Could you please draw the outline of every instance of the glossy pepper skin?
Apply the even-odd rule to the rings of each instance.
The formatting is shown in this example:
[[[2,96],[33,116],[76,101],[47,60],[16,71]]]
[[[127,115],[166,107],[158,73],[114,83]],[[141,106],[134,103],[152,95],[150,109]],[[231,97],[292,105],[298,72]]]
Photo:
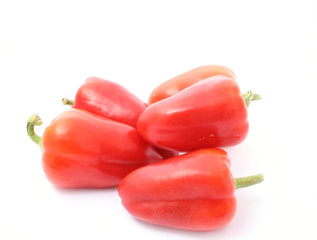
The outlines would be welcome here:
[[[162,160],[162,157],[155,151],[153,147],[141,139],[136,129],[128,125],[104,118],[82,110],[72,109],[61,114],[51,122],[51,123],[45,130],[42,139],[38,139],[39,145],[43,145],[42,165],[48,180],[58,187],[67,188],[104,188],[117,186],[123,178],[132,171],[142,166]],[[29,124],[37,125],[35,120]],[[33,127],[28,124],[28,127]]]
[[[159,101],[169,97],[198,82],[204,79],[214,76],[218,75],[222,75],[234,80],[235,76],[234,72],[229,68],[225,66],[217,65],[207,65],[196,68],[184,73],[177,76],[165,82],[164,82],[153,90],[149,98],[148,103],[152,104]]]
[[[63,102],[66,105],[71,105],[75,109],[79,109],[87,111],[103,117],[127,124],[135,128],[137,124],[137,120],[142,112],[146,109],[147,105],[138,98],[123,87],[116,83],[96,77],[90,77],[85,82],[77,91],[75,101],[70,100],[64,97]],[[179,155],[178,151],[165,150],[167,149],[154,148],[164,159]]]
[[[236,199],[234,195],[235,187],[235,182],[230,170],[230,160],[226,152],[220,149],[202,149],[196,151],[175,157],[136,170],[125,177],[119,185],[118,192],[124,207],[131,215],[143,221],[154,224],[180,229],[198,231],[208,231],[220,228],[229,223],[235,215],[236,209]]]
[[[101,116],[136,127],[137,120],[139,116],[146,108],[146,104],[122,86],[116,83],[96,77],[89,77],[85,82],[77,91],[73,108],[85,110],[98,115]]]
[[[138,122],[138,130],[141,136],[151,144],[157,147],[184,152],[196,150],[202,148],[232,146],[240,143],[246,138],[249,126],[247,118],[247,107],[236,81],[226,77],[215,76],[199,82],[170,97],[150,105],[140,116]]]

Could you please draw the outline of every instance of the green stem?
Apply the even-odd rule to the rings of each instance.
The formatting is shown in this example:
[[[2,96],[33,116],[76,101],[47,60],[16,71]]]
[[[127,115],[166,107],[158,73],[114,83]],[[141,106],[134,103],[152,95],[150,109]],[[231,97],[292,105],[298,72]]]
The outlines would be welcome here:
[[[66,105],[73,106],[74,104],[74,100],[66,99],[68,98],[63,98],[62,101],[64,105]]]
[[[246,187],[260,183],[264,180],[264,176],[261,174],[256,174],[258,175],[249,176],[245,177],[237,178],[234,179],[236,190],[240,188],[242,188]]]
[[[242,95],[247,106],[248,108],[251,102],[252,101],[261,99],[261,96],[258,94],[251,93],[253,92],[250,89],[247,93],[243,94]]]
[[[27,124],[27,133],[29,137],[30,137],[32,141],[36,143],[41,149],[43,152],[42,141],[42,137],[37,135],[34,130],[34,126],[38,126],[42,124],[41,118],[37,115],[33,115],[28,119]]]

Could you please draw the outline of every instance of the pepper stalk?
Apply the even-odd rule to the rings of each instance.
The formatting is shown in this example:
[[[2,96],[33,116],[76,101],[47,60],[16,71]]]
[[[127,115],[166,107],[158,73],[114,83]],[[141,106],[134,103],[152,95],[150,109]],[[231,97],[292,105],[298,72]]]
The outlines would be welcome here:
[[[254,185],[260,183],[264,180],[264,178],[263,174],[256,174],[258,175],[254,175],[245,177],[238,178],[234,178],[235,186],[236,191],[237,189],[246,187]]]
[[[71,100],[67,98],[63,98],[62,101],[64,105],[66,105],[73,106],[74,104],[74,100]]]
[[[260,100],[261,98],[262,97],[258,94],[254,94],[250,89],[247,93],[243,93],[242,96],[245,102],[247,107],[249,107],[249,106],[251,102],[251,101]]]
[[[36,143],[41,149],[43,151],[42,141],[42,137],[37,135],[34,130],[34,126],[38,126],[42,124],[41,118],[37,115],[33,115],[28,119],[27,124],[27,133],[29,137],[30,137],[32,141]]]

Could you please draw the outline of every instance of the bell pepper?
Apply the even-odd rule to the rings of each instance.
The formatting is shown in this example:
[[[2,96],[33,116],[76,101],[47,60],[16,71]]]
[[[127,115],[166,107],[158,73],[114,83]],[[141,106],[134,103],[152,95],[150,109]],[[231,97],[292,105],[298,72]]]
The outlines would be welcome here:
[[[196,68],[184,73],[177,76],[165,82],[164,82],[153,90],[149,98],[148,103],[152,104],[161,100],[169,97],[194,84],[195,83],[207,78],[214,76],[219,75],[227,76],[228,78],[235,79],[235,75],[233,71],[229,68],[225,66],[217,65],[206,65],[208,66],[203,66]]]
[[[31,139],[40,146],[43,151],[42,160],[42,165],[48,180],[58,187],[67,188],[106,188],[118,185],[123,178],[132,171],[142,166],[162,160],[162,156],[158,154],[156,150],[142,139],[139,135],[136,129],[128,125],[99,116],[86,111],[75,109],[71,109],[61,114],[51,122],[44,132],[43,137],[38,136],[34,130],[34,126],[42,124],[41,120],[38,115],[34,115],[28,120],[27,127],[27,132]]]
[[[241,178],[233,178],[230,169],[230,160],[225,150],[208,148],[195,151],[168,159],[160,162],[137,169],[126,176],[119,185],[118,192],[124,207],[131,215],[140,220],[153,224],[179,229],[197,231],[208,231],[217,229],[222,227],[229,223],[234,217],[236,210],[236,199],[234,195],[235,190],[244,187],[259,183],[264,180],[262,174]]]
[[[259,99],[259,95],[255,95],[250,90],[247,94],[241,95],[237,82],[224,76],[215,76],[203,80],[187,88],[172,96],[148,106],[144,112],[140,115],[137,126],[140,134],[147,142],[157,147],[184,152],[196,150],[202,148],[232,146],[241,143],[247,136],[249,126],[247,118],[247,107],[251,101]]]
[[[74,109],[79,109],[87,111],[103,117],[127,124],[135,128],[137,124],[137,120],[140,114],[146,109],[147,105],[142,101],[122,86],[116,83],[96,77],[89,77],[85,82],[77,91],[75,100],[71,100],[67,98],[62,99],[64,105],[70,105]],[[156,150],[164,159],[175,156],[179,154],[177,151],[155,148]]]
[[[145,109],[147,105],[126,89],[122,86],[114,82],[106,80],[96,77],[89,77],[85,82],[77,91],[75,101],[69,100],[66,98],[62,99],[64,104],[73,105],[73,108],[85,110],[95,114],[101,116],[120,122],[136,127],[137,120],[139,116]]]

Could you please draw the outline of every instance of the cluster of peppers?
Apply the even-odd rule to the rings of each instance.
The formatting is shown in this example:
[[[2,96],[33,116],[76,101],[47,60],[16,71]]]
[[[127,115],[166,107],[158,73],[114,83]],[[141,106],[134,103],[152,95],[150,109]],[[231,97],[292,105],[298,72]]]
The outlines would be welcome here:
[[[94,77],[88,78],[78,90],[74,101],[63,99],[63,103],[73,107],[55,118],[45,130],[42,138],[34,132],[34,126],[42,124],[40,117],[36,115],[31,116],[27,123],[27,131],[30,138],[43,150],[42,165],[48,180],[58,187],[67,188],[105,188],[118,186],[118,192],[124,207],[130,214],[139,219],[150,223],[180,229],[198,231],[207,231],[217,229],[229,223],[235,214],[236,208],[235,189],[248,186],[264,181],[262,174],[241,178],[233,178],[230,169],[230,159],[226,152],[218,147],[233,146],[240,143],[246,138],[248,131],[247,108],[252,100],[259,100],[260,96],[250,91],[246,94],[241,94],[232,70],[224,66],[208,65],[191,70],[165,82],[152,91],[147,105],[123,87],[113,82]]]

